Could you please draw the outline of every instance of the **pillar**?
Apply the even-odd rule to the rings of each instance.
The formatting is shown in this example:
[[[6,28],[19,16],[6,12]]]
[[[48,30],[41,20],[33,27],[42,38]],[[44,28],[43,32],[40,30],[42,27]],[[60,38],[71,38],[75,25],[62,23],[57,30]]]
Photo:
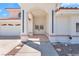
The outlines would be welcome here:
[[[21,9],[21,40],[22,42],[26,42],[28,39],[28,13],[26,9]]]

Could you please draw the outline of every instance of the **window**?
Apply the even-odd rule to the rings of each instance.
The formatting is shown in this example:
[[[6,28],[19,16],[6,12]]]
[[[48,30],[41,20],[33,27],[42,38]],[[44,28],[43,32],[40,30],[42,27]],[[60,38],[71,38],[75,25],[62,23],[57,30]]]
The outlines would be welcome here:
[[[38,25],[37,25],[35,25],[35,29],[37,29],[38,31],[39,27]]]
[[[44,29],[43,25],[40,25],[40,29],[43,30]]]
[[[22,10],[22,31],[24,34],[24,15],[25,17],[24,12],[26,11]]]
[[[15,26],[20,26],[20,24],[15,24]]]
[[[54,31],[54,11],[52,9],[52,34]]]
[[[79,23],[76,23],[76,32],[79,32]]]
[[[1,24],[1,26],[7,26],[7,24]]]
[[[13,26],[13,24],[8,24],[8,26]]]
[[[19,18],[21,18],[21,11],[18,15]]]

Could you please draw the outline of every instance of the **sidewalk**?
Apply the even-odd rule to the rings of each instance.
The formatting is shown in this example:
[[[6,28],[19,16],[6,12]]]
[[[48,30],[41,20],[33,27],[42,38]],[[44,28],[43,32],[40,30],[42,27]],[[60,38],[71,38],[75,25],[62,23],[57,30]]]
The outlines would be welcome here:
[[[0,39],[0,56],[3,56],[10,51],[16,46],[19,44],[19,40],[21,39],[14,40],[16,39],[5,39],[7,40],[3,39]]]
[[[24,45],[21,50],[17,53],[16,54],[15,56],[41,56],[41,52],[27,45]],[[30,44],[29,42],[28,44]],[[38,42],[37,41],[37,43],[38,43]]]

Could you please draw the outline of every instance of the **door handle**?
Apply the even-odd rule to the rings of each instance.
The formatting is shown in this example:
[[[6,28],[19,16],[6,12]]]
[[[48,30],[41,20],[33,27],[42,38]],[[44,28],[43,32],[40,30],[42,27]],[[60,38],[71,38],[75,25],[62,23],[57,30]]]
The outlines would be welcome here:
[[[38,27],[38,31],[40,31],[40,27]]]
[[[40,26],[38,26],[38,31],[40,31]]]

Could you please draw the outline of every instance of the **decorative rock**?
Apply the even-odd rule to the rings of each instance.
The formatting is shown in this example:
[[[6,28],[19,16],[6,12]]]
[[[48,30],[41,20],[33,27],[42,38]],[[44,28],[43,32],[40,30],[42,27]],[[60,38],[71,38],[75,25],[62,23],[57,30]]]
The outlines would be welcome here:
[[[65,46],[68,46],[68,44],[65,44]]]
[[[55,49],[58,51],[63,51],[59,48]]]
[[[16,46],[16,49],[20,49],[21,47],[22,46],[18,46],[17,48]]]
[[[71,50],[73,49],[69,48],[70,51],[73,51]]]
[[[57,43],[52,43],[53,45],[57,45]]]
[[[67,54],[68,56],[72,56],[72,54]]]

